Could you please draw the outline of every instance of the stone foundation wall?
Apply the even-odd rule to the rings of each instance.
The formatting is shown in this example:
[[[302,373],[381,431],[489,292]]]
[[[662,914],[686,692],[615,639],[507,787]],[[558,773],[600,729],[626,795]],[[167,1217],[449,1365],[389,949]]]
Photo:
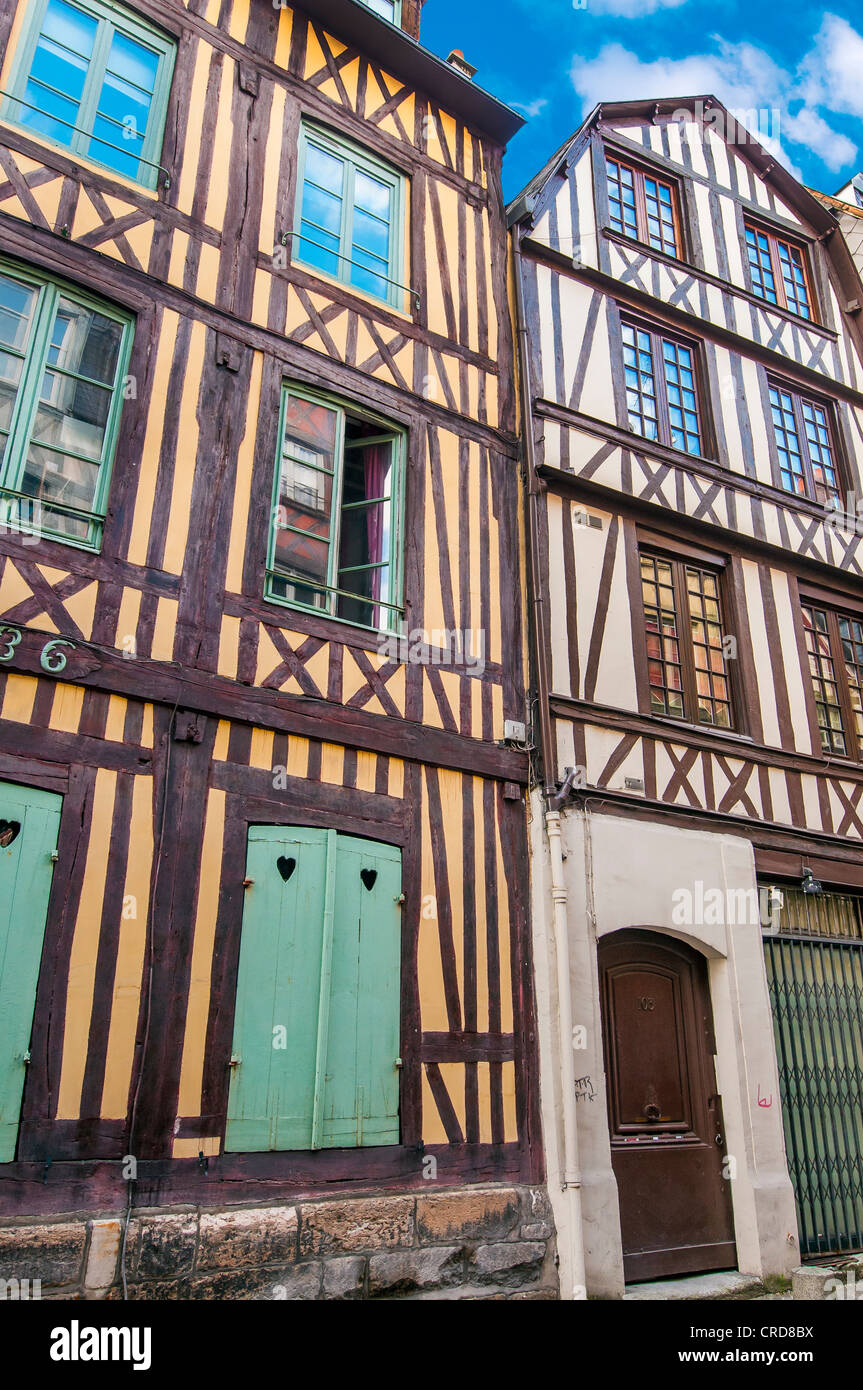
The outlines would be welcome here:
[[[484,1186],[405,1195],[377,1195],[253,1207],[137,1210],[129,1224],[124,1261],[129,1299],[274,1299],[297,1300],[429,1299],[531,1300],[558,1298],[556,1245],[549,1201],[543,1188]],[[96,1217],[70,1217],[0,1226],[0,1281],[0,1297],[34,1297],[34,1281],[39,1281],[38,1297],[61,1299],[122,1299],[120,1259],[124,1221],[122,1214]]]

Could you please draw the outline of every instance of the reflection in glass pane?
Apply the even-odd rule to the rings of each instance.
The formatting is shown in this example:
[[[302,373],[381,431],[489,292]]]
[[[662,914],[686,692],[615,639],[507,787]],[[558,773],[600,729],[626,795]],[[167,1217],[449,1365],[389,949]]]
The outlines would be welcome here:
[[[105,384],[113,384],[122,339],[123,327],[116,321],[65,298],[61,297],[55,321],[47,360],[49,364]]]
[[[45,501],[61,501],[71,507],[89,512],[93,507],[100,469],[96,462],[90,462],[31,443],[20,490],[29,496],[39,497]]]
[[[31,64],[30,72],[24,95],[26,102],[32,105],[18,107],[18,120],[65,145],[71,144],[74,133],[69,127],[76,123],[98,25],[95,18],[60,0],[50,0]]]
[[[0,344],[21,352],[25,349],[38,292],[35,288],[26,286],[11,278],[0,275]]]

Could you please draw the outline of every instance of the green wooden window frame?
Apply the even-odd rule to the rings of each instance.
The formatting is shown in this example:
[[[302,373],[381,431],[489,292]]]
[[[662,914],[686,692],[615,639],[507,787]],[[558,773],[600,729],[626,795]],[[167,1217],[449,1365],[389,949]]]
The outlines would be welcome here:
[[[277,454],[273,488],[265,590],[265,597],[270,601],[311,611],[375,631],[397,632],[401,628],[403,582],[404,477],[406,448],[406,432],[391,422],[336,397],[287,382],[282,387]],[[367,447],[371,443],[390,445],[388,487],[389,517],[386,559],[372,560],[355,567],[342,567],[341,558],[342,531],[347,513],[368,505],[368,499],[350,503],[345,496],[345,454],[354,448]],[[309,459],[301,462],[285,447],[289,404],[293,400],[334,413],[331,470]],[[279,533],[284,529],[328,548],[325,572],[319,578],[294,566],[280,565],[277,550]],[[306,527],[293,526],[287,518],[282,485],[283,471],[288,460],[304,469],[311,492],[306,506],[297,506],[296,484],[290,502],[291,512],[305,512]],[[369,595],[349,586],[349,574],[359,575],[379,569],[387,585]],[[349,425],[373,430],[361,443],[346,439]],[[317,482],[318,495],[310,495]]]
[[[305,120],[300,129],[298,176],[293,245],[293,260],[310,268],[317,274],[401,309],[405,308],[406,298],[410,291],[403,283],[404,251],[404,211],[406,204],[406,178],[402,173],[378,160],[374,155],[334,133]],[[355,252],[364,253],[355,244],[355,193],[358,174],[367,176],[389,190],[388,224],[389,240],[385,270],[374,271],[369,265],[358,260]],[[306,176],[311,149],[342,163],[342,182],[339,196],[325,189],[326,195],[341,201],[339,233],[322,228],[312,215],[306,200]]]
[[[60,92],[58,98],[68,106],[77,105],[76,120],[68,121],[70,110],[64,115],[44,112],[55,124],[68,124],[68,140],[36,128],[31,118],[36,114],[26,93],[37,50],[51,0],[36,0],[31,6],[15,59],[10,86],[0,109],[2,119],[34,133],[61,149],[150,188],[156,188],[160,178],[159,158],[162,150],[169,94],[176,53],[176,41],[133,12],[108,0],[60,0],[65,7],[93,19],[97,25],[92,50],[88,58],[80,99]],[[130,143],[121,123],[118,127],[116,143],[118,155],[110,158],[105,130],[100,132],[104,140],[93,134],[97,120],[115,126],[117,119],[98,110],[114,36],[139,44],[156,56],[157,67],[143,137],[137,153],[123,148]],[[136,172],[120,167],[118,157],[139,165]],[[107,153],[100,158],[99,145]]]
[[[401,1016],[402,858],[399,847],[327,829],[251,824],[248,834],[247,875],[237,980],[225,1146],[226,1152],[292,1151],[398,1145]]]
[[[35,294],[23,342],[19,345],[0,344],[0,373],[20,371],[8,425],[0,433],[0,451],[5,445],[0,466],[0,529],[25,530],[81,548],[99,550],[110,479],[115,454],[135,321],[132,315],[63,281],[0,258],[0,274]],[[43,396],[46,372],[79,382],[81,390],[106,390],[110,392],[100,456],[90,455],[72,448],[69,444],[39,443],[33,438],[37,412]],[[121,328],[112,382],[104,383],[51,361],[56,324],[62,315],[61,302],[96,313]],[[91,507],[87,509],[56,495],[24,491],[23,485],[31,444],[99,469]],[[65,518],[67,530],[60,524]]]

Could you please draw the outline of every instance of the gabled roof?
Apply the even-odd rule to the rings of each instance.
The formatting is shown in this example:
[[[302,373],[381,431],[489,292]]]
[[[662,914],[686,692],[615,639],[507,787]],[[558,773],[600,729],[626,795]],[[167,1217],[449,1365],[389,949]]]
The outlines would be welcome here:
[[[606,122],[634,119],[649,122],[660,116],[669,116],[680,110],[720,112],[724,118],[724,129],[731,129],[738,123],[732,113],[712,93],[704,95],[604,103],[597,105],[578,129],[508,207],[508,224],[529,219],[547,183],[563,162],[573,143],[601,119]],[[728,142],[738,155],[748,161],[762,178],[768,177],[777,194],[808,224],[819,234],[832,232],[837,226],[834,214],[788,171],[749,132],[746,142]]]

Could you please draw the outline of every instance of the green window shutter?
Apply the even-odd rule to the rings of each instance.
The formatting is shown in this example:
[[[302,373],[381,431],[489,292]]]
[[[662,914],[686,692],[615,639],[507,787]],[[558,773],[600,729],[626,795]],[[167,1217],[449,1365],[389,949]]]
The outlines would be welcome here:
[[[338,836],[335,882],[335,912],[328,1027],[318,1139],[321,1147],[392,1144],[399,1142],[397,1058],[400,1044],[401,858],[399,849],[377,842]]]
[[[53,869],[52,856],[57,844],[62,797],[52,793],[0,782],[0,1162],[10,1162],[14,1159],[37,985]],[[12,829],[14,837],[8,845],[1,844]]]
[[[248,887],[244,908],[225,1149],[232,1152],[398,1143],[398,1068],[400,976],[400,852],[392,847],[339,835],[335,831],[259,826],[250,828],[247,862]]]
[[[3,104],[1,118],[36,133],[80,156],[149,187],[157,187],[169,91],[176,51],[176,42],[129,9],[106,0],[34,0],[17,51],[8,97]]]

